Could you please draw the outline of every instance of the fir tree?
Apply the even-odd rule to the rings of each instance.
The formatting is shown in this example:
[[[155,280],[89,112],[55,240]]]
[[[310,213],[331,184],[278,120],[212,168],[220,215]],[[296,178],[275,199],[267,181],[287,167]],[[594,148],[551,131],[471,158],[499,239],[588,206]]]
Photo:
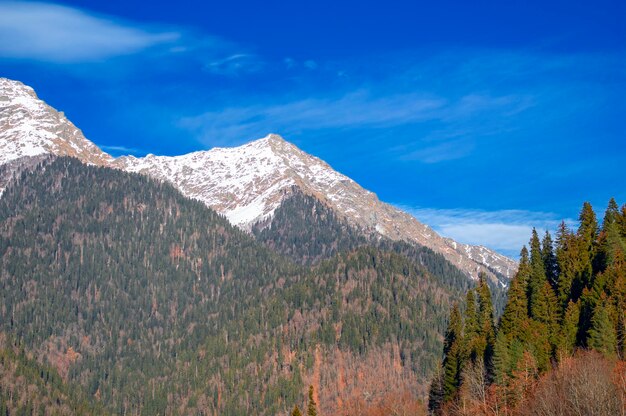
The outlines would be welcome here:
[[[557,292],[558,300],[562,308],[565,308],[570,298],[577,300],[580,295],[580,291],[575,292],[572,287],[577,271],[577,244],[574,236],[569,230],[565,222],[561,222],[557,232],[557,246],[556,255],[559,273],[558,277]]]
[[[490,289],[486,281],[486,275],[481,273],[479,277],[479,285],[477,289],[478,295],[479,312],[478,317],[478,322],[480,339],[480,343],[482,351],[479,350],[486,366],[490,364],[493,354],[495,338],[494,312],[492,302]]]
[[[316,404],[314,400],[314,392],[312,384],[309,388],[308,395],[307,416],[317,416],[317,408]]]
[[[593,272],[593,260],[595,256],[596,244],[598,229],[597,219],[590,203],[585,202],[582,209],[579,217],[580,225],[577,232],[578,242],[578,258],[579,262],[578,273],[579,284],[584,288],[590,285]]]
[[[524,323],[528,318],[528,312],[527,285],[530,274],[530,267],[527,248],[525,246],[520,253],[520,261],[518,271],[516,275],[510,283],[508,294],[508,300],[502,318],[501,318],[498,331],[511,338],[518,336],[523,327]]]
[[[470,289],[467,293],[466,298],[466,305],[464,317],[464,340],[465,352],[464,351],[465,358],[476,360],[476,343],[478,339],[479,331],[478,314],[476,302],[476,298],[474,289]]]
[[[462,341],[462,325],[461,316],[457,303],[453,307],[445,337],[444,344],[443,375],[443,396],[444,400],[448,400],[454,396],[460,384],[460,368],[462,364],[462,354],[463,350]]]
[[[578,337],[580,314],[579,302],[570,301],[565,311],[561,329],[561,336],[558,350],[560,355],[571,356],[573,353],[578,342]]]
[[[541,247],[542,255],[545,271],[546,276],[553,289],[556,290],[558,285],[558,265],[556,257],[554,250],[552,238],[548,230],[546,230],[542,243]]]
[[[295,404],[294,408],[291,413],[291,416],[302,416],[301,412],[298,406],[296,405]]]
[[[626,245],[621,236],[619,223],[620,215],[617,204],[613,198],[611,198],[603,220],[602,230],[598,238],[598,252],[594,263],[594,267],[597,272],[601,272],[614,263],[617,257],[622,253],[626,252]]]
[[[531,272],[528,287],[529,308],[530,316],[536,318],[538,311],[537,309],[542,290],[544,285],[547,281],[541,248],[541,244],[536,229],[533,228],[532,235],[530,242],[530,266]]]
[[[444,338],[444,355],[447,355],[454,344],[460,342],[462,338],[462,328],[463,324],[459,308],[458,303],[455,303],[451,311],[449,323]]]
[[[616,352],[617,338],[615,329],[611,321],[607,309],[604,304],[600,304],[596,307],[592,321],[592,326],[589,332],[589,339],[588,343],[589,347],[594,349],[609,357],[614,357]]]

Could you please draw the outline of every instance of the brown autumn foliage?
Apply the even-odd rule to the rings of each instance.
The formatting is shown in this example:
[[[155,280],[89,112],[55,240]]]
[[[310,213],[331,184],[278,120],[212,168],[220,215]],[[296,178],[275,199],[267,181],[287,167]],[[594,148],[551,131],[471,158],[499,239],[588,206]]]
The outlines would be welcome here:
[[[523,405],[520,414],[538,416],[559,416],[578,415],[619,416],[626,415],[626,403],[624,393],[625,367],[623,362],[616,362],[608,360],[598,353],[591,351],[578,353],[575,357],[565,359],[556,370],[549,373],[541,378],[533,395]]]
[[[464,383],[460,390],[457,400],[447,403],[442,411],[442,415],[457,416],[471,415],[497,416],[501,415],[514,416],[566,416],[575,415],[614,416],[626,416],[626,361],[611,360],[594,351],[580,351],[573,356],[563,359],[558,366],[537,379],[532,360],[522,360],[528,362],[515,373],[506,387],[494,384],[488,385],[478,365],[471,366],[465,373]]]
[[[348,402],[343,408],[340,413],[341,415],[378,416],[424,416],[427,414],[425,405],[419,400],[415,398],[413,393],[408,391],[390,392],[384,395],[380,400],[372,402],[368,402],[362,398],[356,398]]]

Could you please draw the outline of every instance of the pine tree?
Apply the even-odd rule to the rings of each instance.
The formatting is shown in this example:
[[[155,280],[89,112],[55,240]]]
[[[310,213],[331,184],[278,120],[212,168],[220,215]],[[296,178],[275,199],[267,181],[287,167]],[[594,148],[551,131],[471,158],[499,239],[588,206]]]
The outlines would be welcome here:
[[[510,283],[508,294],[508,299],[498,329],[502,333],[511,339],[518,336],[523,327],[524,322],[528,319],[528,311],[527,286],[530,273],[530,265],[528,255],[528,251],[525,246],[520,253],[520,261],[518,271]]]
[[[428,402],[428,408],[431,414],[437,414],[444,402],[443,372],[440,367],[437,367],[435,375],[434,375],[429,389]]]
[[[535,318],[539,311],[537,310],[539,298],[543,289],[544,285],[547,281],[541,248],[541,244],[536,229],[533,228],[532,235],[530,242],[530,263],[531,273],[528,288],[529,308],[530,316]]]
[[[563,321],[561,327],[561,335],[560,342],[558,347],[559,355],[571,356],[574,352],[575,348],[578,343],[578,338],[580,314],[580,309],[579,302],[570,301],[565,311]]]
[[[293,411],[291,412],[291,416],[302,416],[301,412],[298,406],[296,405],[295,404]]]
[[[452,309],[449,322],[444,341],[443,378],[443,398],[447,401],[455,395],[457,390],[460,385],[460,368],[462,364],[462,355],[463,351],[462,338],[462,325],[461,315],[457,304],[455,304]]]
[[[541,246],[542,255],[545,271],[546,276],[553,289],[556,290],[558,283],[558,265],[556,257],[554,250],[552,238],[548,230],[546,230]]]
[[[450,316],[449,324],[444,337],[444,356],[447,355],[454,344],[460,342],[462,338],[462,332],[463,324],[459,308],[458,303],[455,303],[451,311]]]
[[[470,289],[467,293],[466,298],[466,307],[464,317],[464,343],[465,348],[464,355],[465,359],[475,360],[477,358],[476,345],[479,333],[478,314],[476,302],[476,298],[474,289]]]
[[[613,198],[610,199],[604,218],[601,232],[598,238],[598,252],[594,264],[594,268],[597,272],[601,272],[615,262],[616,258],[622,253],[626,252],[626,244],[621,235],[619,222],[620,216],[619,210],[617,204]]]
[[[317,409],[316,404],[314,400],[314,392],[312,384],[309,388],[308,395],[308,397],[307,416],[317,416]]]
[[[579,217],[580,225],[577,232],[578,246],[578,256],[579,264],[577,277],[582,288],[590,286],[593,272],[593,261],[595,256],[598,227],[596,216],[590,203],[585,202],[582,209]]]
[[[493,354],[495,341],[495,335],[494,312],[492,302],[490,289],[486,281],[486,275],[481,273],[479,277],[479,285],[477,289],[478,295],[478,303],[479,307],[478,322],[480,343],[482,351],[478,350],[484,361],[485,365],[490,365]]]
[[[607,308],[604,304],[598,304],[594,312],[594,315],[592,319],[592,326],[589,332],[589,339],[588,343],[589,347],[594,349],[609,357],[615,357],[617,342],[617,337],[615,329],[609,317],[609,314]]]
[[[565,308],[570,298],[577,300],[580,295],[580,291],[575,292],[572,286],[577,272],[578,263],[576,257],[578,253],[575,237],[569,230],[565,222],[561,222],[557,234],[557,246],[556,255],[559,273],[558,277],[557,292],[558,300],[562,308]]]

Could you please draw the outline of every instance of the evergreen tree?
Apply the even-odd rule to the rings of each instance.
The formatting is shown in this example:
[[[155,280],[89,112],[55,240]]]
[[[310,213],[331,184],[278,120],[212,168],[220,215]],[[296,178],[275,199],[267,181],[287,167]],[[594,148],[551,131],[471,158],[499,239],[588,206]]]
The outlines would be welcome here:
[[[524,246],[520,254],[520,261],[518,271],[514,278],[511,280],[508,295],[508,300],[498,328],[498,331],[510,338],[518,336],[528,318],[528,310],[527,287],[530,274],[530,266],[527,249]]]
[[[592,327],[589,333],[589,339],[588,343],[589,347],[594,349],[609,357],[615,357],[617,341],[617,337],[615,329],[610,319],[607,307],[603,304],[598,304],[594,312],[594,315],[592,319]]]
[[[444,338],[444,356],[447,355],[455,343],[459,343],[462,338],[462,332],[463,324],[459,308],[458,303],[455,303],[451,311],[449,323]]]
[[[545,271],[546,276],[553,289],[556,290],[558,285],[558,265],[556,257],[554,250],[552,238],[548,230],[546,230],[542,243],[541,248],[543,260]]]
[[[295,404],[294,408],[291,413],[291,416],[302,416],[301,412],[298,406],[296,405]]]
[[[309,388],[308,395],[307,416],[317,416],[317,408],[316,404],[314,400],[314,392],[312,384]]]
[[[596,216],[590,203],[585,202],[582,209],[579,217],[580,225],[577,232],[578,242],[578,256],[579,264],[577,277],[582,288],[590,286],[593,272],[593,261],[595,256],[598,227]]]
[[[436,414],[444,403],[443,373],[440,367],[438,367],[433,378],[429,389],[428,400],[428,409],[432,414]]]
[[[578,338],[580,314],[579,302],[570,301],[565,311],[561,329],[561,336],[558,351],[560,355],[571,356],[573,353],[578,342]]]
[[[544,285],[547,281],[545,268],[541,248],[541,244],[536,229],[533,228],[532,235],[530,242],[530,266],[531,272],[528,287],[529,308],[530,316],[536,318],[537,313],[540,313],[537,309],[542,290]]]
[[[577,243],[574,236],[569,230],[564,221],[560,225],[557,232],[557,246],[556,255],[559,273],[558,277],[557,292],[558,300],[562,308],[565,308],[570,298],[577,300],[582,289],[576,290],[572,287],[577,273],[578,264],[577,257]]]
[[[479,277],[479,285],[477,289],[479,309],[478,319],[480,346],[482,350],[476,350],[483,359],[486,366],[490,365],[493,354],[495,341],[495,334],[494,313],[490,289],[486,281],[486,275],[482,274]]]
[[[457,304],[455,304],[452,309],[449,323],[444,340],[443,378],[443,396],[444,400],[448,400],[454,396],[460,384],[460,368],[462,364],[462,354],[463,350],[462,339],[462,324],[461,315]]]
[[[464,343],[465,349],[464,354],[464,358],[474,360],[477,358],[476,344],[478,339],[479,333],[478,313],[477,309],[476,298],[474,289],[470,289],[467,293],[466,298],[466,305],[464,317]]]
[[[619,222],[620,216],[619,210],[617,204],[613,198],[611,198],[603,220],[602,230],[598,238],[598,252],[595,260],[594,267],[597,272],[601,272],[614,263],[616,259],[622,253],[626,252],[626,244],[621,235]]]

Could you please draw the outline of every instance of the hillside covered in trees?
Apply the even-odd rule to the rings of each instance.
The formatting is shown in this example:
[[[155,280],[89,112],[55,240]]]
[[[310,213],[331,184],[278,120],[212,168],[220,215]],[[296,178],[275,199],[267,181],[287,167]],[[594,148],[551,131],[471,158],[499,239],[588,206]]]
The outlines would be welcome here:
[[[572,231],[562,222],[554,242],[548,232],[541,241],[536,231],[532,234],[529,251],[526,247],[521,250],[519,271],[510,284],[507,303],[499,323],[495,326],[487,288],[482,283],[476,291],[470,290],[463,308],[458,305],[453,306],[445,336],[442,365],[431,385],[429,407],[435,414],[456,415],[474,414],[497,415],[521,414],[536,415],[624,415],[626,411],[626,257],[626,204],[620,208],[612,198],[600,225],[590,204],[585,203],[580,214],[578,230]]]
[[[197,201],[189,200],[169,185],[138,175],[86,165],[69,158],[57,158],[23,171],[11,182],[0,201],[0,329],[28,365],[48,369],[60,393],[42,386],[40,404],[54,396],[81,414],[81,405],[115,414],[288,414],[296,403],[304,409],[307,387],[313,385],[321,415],[374,406],[400,394],[408,408],[417,404],[438,361],[449,304],[460,300],[473,283],[441,256],[428,249],[401,244],[372,245],[355,238],[345,245],[328,241],[324,248],[295,254],[315,259],[315,267],[292,261],[271,250],[268,237],[261,244]],[[18,385],[41,385],[41,372],[29,371]],[[7,403],[9,414],[17,414],[23,403],[11,399]],[[78,395],[64,397],[70,389]]]

